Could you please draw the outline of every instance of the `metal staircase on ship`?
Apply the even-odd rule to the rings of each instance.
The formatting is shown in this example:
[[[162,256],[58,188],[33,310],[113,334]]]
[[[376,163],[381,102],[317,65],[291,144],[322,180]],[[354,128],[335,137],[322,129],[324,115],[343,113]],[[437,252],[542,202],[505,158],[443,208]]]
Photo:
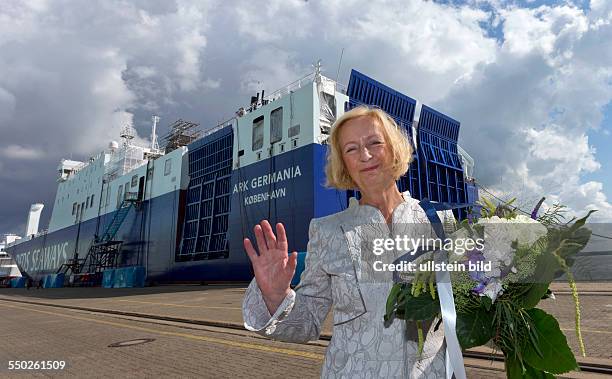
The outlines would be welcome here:
[[[91,274],[100,273],[106,269],[117,268],[119,263],[119,257],[123,241],[115,240],[117,234],[131,209],[139,207],[138,193],[127,193],[116,213],[104,232],[101,237],[96,236],[89,247],[87,254],[84,258],[78,258],[78,254],[72,259],[61,265],[56,273],[68,273],[68,270],[74,274],[86,273]]]

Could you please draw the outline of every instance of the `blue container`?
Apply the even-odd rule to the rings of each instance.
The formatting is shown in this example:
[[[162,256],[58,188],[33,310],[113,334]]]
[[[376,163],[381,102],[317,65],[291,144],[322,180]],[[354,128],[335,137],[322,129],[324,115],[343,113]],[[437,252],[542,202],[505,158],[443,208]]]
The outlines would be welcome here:
[[[113,288],[124,288],[143,287],[145,280],[145,271],[144,267],[140,266],[131,266],[114,270],[114,275]]]
[[[54,288],[62,288],[64,285],[65,278],[65,274],[63,273],[59,273],[61,274],[55,274]]]
[[[18,277],[20,278],[12,278],[11,281],[11,287],[14,288],[25,288],[25,286],[26,278],[22,277]]]
[[[305,266],[305,262],[306,252],[298,252],[297,264],[295,273],[291,283],[292,286],[296,286],[300,281],[302,272],[304,271]]]
[[[127,286],[127,273],[125,268],[120,268],[115,270],[114,276],[113,287],[116,288],[126,288]]]
[[[64,281],[65,275],[63,274],[48,274],[50,275],[46,275],[43,279],[43,287],[46,288],[62,288],[64,285]]]
[[[107,269],[103,271],[102,287],[105,288],[113,288],[114,284],[115,277],[115,273],[116,269]]]

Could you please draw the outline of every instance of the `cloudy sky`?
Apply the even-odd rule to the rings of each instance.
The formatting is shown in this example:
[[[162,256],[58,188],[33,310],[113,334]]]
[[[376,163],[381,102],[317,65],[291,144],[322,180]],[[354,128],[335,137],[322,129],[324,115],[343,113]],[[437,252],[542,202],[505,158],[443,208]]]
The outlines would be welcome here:
[[[209,127],[229,117],[259,89],[270,93],[311,71],[311,63],[321,58],[327,76],[336,77],[341,50],[345,49],[339,72],[340,81],[346,83],[352,67],[462,122],[460,144],[476,159],[476,177],[483,186],[500,195],[519,195],[527,206],[544,194],[549,205],[558,200],[578,213],[596,207],[599,221],[612,221],[612,2],[607,0],[561,1],[414,1],[328,0],[206,1],[136,0],[128,1],[25,1],[1,0],[0,11],[0,233],[13,232],[22,234],[30,202],[44,202],[43,227],[50,214],[56,188],[56,167],[61,158],[85,159],[103,149],[127,122],[133,124],[142,138],[149,137],[152,114],[161,116],[161,129],[180,117]]]

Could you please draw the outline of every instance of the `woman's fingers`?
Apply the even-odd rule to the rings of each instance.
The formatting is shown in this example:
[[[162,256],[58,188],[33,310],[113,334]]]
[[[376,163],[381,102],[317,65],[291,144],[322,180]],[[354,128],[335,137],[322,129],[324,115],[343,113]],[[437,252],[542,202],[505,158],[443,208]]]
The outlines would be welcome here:
[[[288,246],[285,229],[282,223],[277,223],[276,225],[277,239],[277,247],[282,250],[286,251],[288,250]]]
[[[267,220],[263,220],[260,224],[262,228],[266,242],[267,245],[269,249],[276,249],[277,247],[277,240],[275,235],[270,224]]]
[[[297,261],[298,253],[296,252],[292,252],[289,256],[288,263],[287,265],[290,269],[292,274],[292,276],[295,271],[297,265]]]
[[[267,252],[268,248],[263,233],[261,225],[256,225],[254,228],[254,232],[257,243],[258,250],[260,255],[264,254]]]
[[[281,254],[286,257],[288,246],[286,232],[282,223],[276,223],[276,229],[277,235],[275,235],[271,225],[267,220],[263,220],[260,224],[256,225],[254,229],[255,238],[257,243],[257,252],[248,238],[244,238],[244,246],[252,262],[255,257],[267,256],[267,252],[273,252],[272,256],[278,258]]]
[[[246,251],[252,263],[258,256],[257,253],[252,244],[249,238],[246,238],[243,240],[243,244]]]

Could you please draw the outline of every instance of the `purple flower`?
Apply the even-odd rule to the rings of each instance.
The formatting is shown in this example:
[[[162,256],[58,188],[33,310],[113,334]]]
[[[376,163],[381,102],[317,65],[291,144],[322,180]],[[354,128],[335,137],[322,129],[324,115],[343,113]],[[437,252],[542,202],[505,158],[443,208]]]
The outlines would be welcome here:
[[[468,251],[467,251],[466,255],[468,259],[468,261],[474,263],[478,261],[484,261],[484,256],[481,250],[473,249]]]
[[[478,250],[471,250],[467,252],[468,263],[475,265],[476,263],[484,261],[484,256],[482,252]],[[471,279],[477,281],[481,281],[485,279],[485,275],[484,271],[469,271],[469,275]]]
[[[484,281],[482,281],[477,284],[472,290],[472,292],[477,293],[475,294],[481,295],[483,294],[486,288],[488,280]]]

